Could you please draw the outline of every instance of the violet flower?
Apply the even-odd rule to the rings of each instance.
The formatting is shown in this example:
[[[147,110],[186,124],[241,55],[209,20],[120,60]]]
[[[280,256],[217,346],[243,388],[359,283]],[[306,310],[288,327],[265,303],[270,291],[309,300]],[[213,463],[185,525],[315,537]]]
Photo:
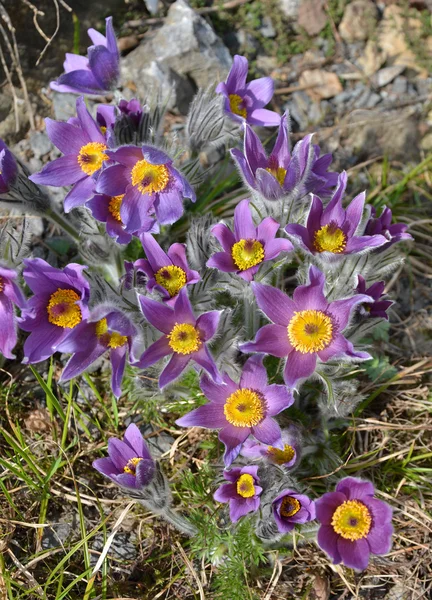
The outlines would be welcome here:
[[[107,17],[106,22],[106,37],[91,27],[87,32],[93,44],[88,49],[88,56],[84,57],[76,54],[66,53],[66,59],[63,66],[65,71],[55,82],[51,82],[50,87],[57,92],[61,92],[81,94],[105,94],[117,88],[119,77],[119,66],[120,56],[112,23],[112,17]]]
[[[248,124],[244,124],[244,153],[237,149],[232,149],[231,154],[236,161],[245,183],[252,191],[256,191],[267,200],[276,200],[293,193],[300,198],[311,192],[326,196],[337,183],[337,174],[327,171],[332,161],[332,154],[326,154],[320,158],[320,147],[312,144],[312,135],[308,135],[302,140],[298,142],[291,153],[287,117],[286,112],[282,118],[277,138],[272,153],[268,156],[259,138]]]
[[[363,312],[366,316],[383,318],[387,320],[389,319],[387,312],[388,308],[394,303],[390,300],[381,299],[384,295],[385,283],[384,281],[376,282],[367,289],[365,279],[360,275],[358,275],[358,284],[356,290],[357,293],[361,294],[365,294],[371,297],[374,301],[363,304]]]
[[[351,343],[342,334],[348,324],[354,308],[360,303],[371,301],[371,297],[364,295],[355,295],[349,298],[334,301],[329,303],[324,294],[325,275],[313,265],[309,270],[309,284],[296,287],[292,299],[279,289],[269,286],[256,283],[252,284],[258,306],[273,323],[259,329],[254,342],[247,342],[240,347],[241,352],[263,352],[281,358],[287,357],[284,373],[285,384],[292,388],[298,381],[309,377],[315,371],[317,359],[325,363],[331,359],[350,360],[366,360],[371,358],[368,353],[356,351]]]
[[[53,267],[40,258],[34,259],[24,259],[25,267],[23,273],[24,280],[34,294],[28,301],[18,322],[21,329],[31,332],[24,344],[24,363],[37,363],[50,357],[56,352],[58,347],[70,334],[74,328],[89,316],[88,304],[90,292],[89,284],[81,272],[87,267],[72,263],[61,270]]]
[[[281,431],[281,448],[263,443],[252,437],[248,438],[244,443],[240,451],[241,455],[249,459],[264,459],[270,463],[279,465],[287,469],[291,468],[299,461],[300,445],[295,426],[291,426]]]
[[[266,126],[278,126],[280,123],[280,117],[277,113],[263,108],[266,105],[271,101],[274,91],[274,81],[269,77],[263,77],[246,84],[246,80],[248,72],[248,61],[244,56],[234,55],[233,64],[225,82],[220,82],[216,88],[216,92],[222,94],[225,98],[225,112],[234,120],[241,123],[245,121],[253,125]]]
[[[351,477],[346,477],[337,484],[335,492],[325,493],[322,497],[315,501],[317,518],[321,524],[318,534],[318,544],[331,558],[334,564],[342,563],[349,567],[363,571],[368,565],[370,554],[386,554],[390,551],[393,528],[391,523],[392,517],[392,509],[388,504],[374,497],[374,487],[371,482]]]
[[[126,116],[136,129],[138,127],[143,114],[147,112],[148,106],[142,106],[138,99],[133,99],[129,101],[123,99],[119,101],[118,107],[122,115]]]
[[[329,204],[324,208],[322,200],[318,196],[313,196],[307,220],[306,227],[298,224],[288,224],[284,230],[293,237],[300,247],[308,253],[320,255],[327,258],[343,255],[366,252],[385,244],[386,238],[382,235],[359,235],[358,229],[362,218],[365,201],[365,193],[361,193],[352,200],[346,210],[342,206],[342,199],[347,183],[347,176],[344,171],[339,177],[337,187]]]
[[[177,300],[173,308],[139,295],[139,300],[144,316],[153,326],[164,334],[160,339],[147,348],[135,365],[144,369],[154,364],[164,357],[171,354],[171,359],[160,375],[159,384],[161,389],[180,376],[192,360],[207,371],[215,382],[222,382],[221,377],[206,344],[216,333],[221,311],[212,311],[202,314],[197,318],[195,317],[185,288],[179,291]]]
[[[273,500],[272,505],[274,518],[280,533],[287,533],[292,531],[297,524],[303,524],[315,519],[315,507],[314,502],[305,495],[291,489],[285,489]]]
[[[143,225],[151,214],[155,213],[160,224],[171,224],[178,220],[183,214],[183,198],[190,198],[194,203],[196,199],[195,193],[187,181],[178,170],[173,167],[173,162],[164,152],[146,144],[141,147],[133,146],[125,146],[115,151],[108,152],[109,157],[118,163],[105,169],[99,177],[96,190],[101,193],[111,196],[124,195],[120,210],[120,216],[128,233],[138,233],[143,231]]]
[[[280,225],[271,217],[266,218],[255,228],[249,206],[249,200],[245,199],[238,204],[234,212],[234,233],[223,222],[213,226],[211,232],[218,240],[225,251],[216,253],[208,260],[207,266],[225,272],[234,272],[247,281],[251,281],[262,263],[274,259],[282,252],[289,252],[294,248],[288,240],[275,237]]]
[[[385,250],[395,243],[406,240],[413,240],[412,236],[408,233],[406,233],[408,226],[402,223],[392,224],[392,212],[390,208],[384,206],[382,211],[379,217],[376,217],[376,210],[373,205],[371,208],[371,216],[366,225],[365,234],[370,236],[375,235],[383,235],[386,239],[387,243],[380,247],[379,251]]]
[[[219,438],[224,444],[226,449],[224,457],[226,467],[230,465],[240,452],[241,446],[250,435],[265,443],[281,447],[278,451],[283,452],[281,443],[281,429],[273,417],[293,404],[294,400],[290,391],[283,385],[268,385],[266,369],[263,365],[263,357],[258,355],[248,359],[244,366],[239,383],[236,383],[225,373],[222,385],[214,384],[206,375],[201,379],[200,386],[206,397],[210,402],[197,408],[175,422],[179,425],[185,427],[203,427],[211,429],[220,429]]]
[[[258,466],[248,466],[240,468],[234,468],[223,472],[224,478],[231,483],[221,485],[214,494],[214,499],[219,502],[224,503],[229,503],[230,518],[233,523],[237,522],[241,517],[247,514],[258,510],[260,503],[260,495],[263,489],[259,485]]]
[[[14,156],[2,139],[0,139],[0,194],[4,194],[8,192],[10,188],[15,182],[17,175],[18,169],[15,157]]]
[[[45,120],[47,134],[52,143],[65,155],[45,165],[41,172],[30,176],[30,180],[38,184],[60,187],[67,185],[74,185],[63,202],[66,213],[74,208],[84,204],[93,197],[94,193],[95,182],[104,164],[109,158],[106,152],[108,148],[106,140],[99,127],[86,108],[84,100],[81,96],[76,103],[76,107],[79,126],[64,122],[57,122],[48,118]]]
[[[17,340],[16,321],[14,305],[18,306],[20,309],[24,309],[26,305],[26,301],[19,287],[16,282],[17,274],[13,269],[0,265],[0,353],[10,360],[16,357],[12,352],[16,344]]]

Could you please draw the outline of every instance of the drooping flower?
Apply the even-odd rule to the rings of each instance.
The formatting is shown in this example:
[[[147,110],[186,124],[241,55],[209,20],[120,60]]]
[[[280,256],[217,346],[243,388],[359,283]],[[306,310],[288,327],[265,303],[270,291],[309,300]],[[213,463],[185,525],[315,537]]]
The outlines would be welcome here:
[[[279,126],[281,117],[276,113],[264,108],[271,100],[274,92],[274,81],[269,77],[265,77],[257,79],[246,84],[246,80],[248,72],[248,61],[244,56],[234,55],[233,64],[225,82],[220,82],[216,88],[216,92],[222,94],[225,98],[225,112],[234,120],[241,123],[245,121],[251,125],[268,126]]]
[[[116,397],[121,396],[121,385],[128,355],[131,356],[133,340],[137,334],[137,330],[128,317],[118,310],[107,306],[101,306],[94,309],[87,320],[77,325],[65,340],[58,345],[57,351],[73,354],[63,370],[61,379],[65,381],[78,376],[87,369],[100,357],[108,352],[112,368],[111,388]]]
[[[117,88],[119,77],[119,65],[120,57],[111,17],[107,17],[106,22],[106,37],[91,27],[87,32],[93,44],[88,49],[88,57],[75,54],[66,53],[66,59],[63,66],[65,71],[55,82],[51,82],[50,86],[54,91],[81,94],[105,94]]]
[[[130,424],[126,430],[123,441],[113,437],[108,439],[108,451],[109,457],[98,459],[93,462],[93,467],[98,471],[118,485],[122,487],[136,490],[146,487],[153,477],[156,467],[141,433],[135,424]]]
[[[272,417],[289,407],[294,401],[293,396],[286,386],[274,384],[268,386],[266,369],[263,365],[263,357],[258,355],[248,359],[244,366],[239,383],[235,383],[229,376],[225,374],[221,385],[213,383],[208,377],[204,376],[200,383],[202,391],[210,402],[197,408],[176,421],[178,425],[186,427],[203,427],[211,429],[220,429],[219,438],[224,444],[226,448],[224,457],[225,465],[229,466],[238,455],[242,444],[251,435],[266,444],[275,445],[275,451],[283,452],[281,441],[281,431],[279,425]]]
[[[309,284],[296,287],[292,299],[279,289],[254,282],[252,285],[259,308],[269,317],[273,324],[266,325],[259,330],[254,342],[247,342],[240,347],[242,352],[263,352],[280,358],[287,357],[284,373],[284,380],[289,387],[293,387],[298,381],[309,377],[315,371],[317,359],[325,363],[332,359],[364,361],[370,358],[369,353],[356,351],[351,343],[343,335],[354,309],[359,303],[372,301],[370,297],[360,294],[344,299],[328,302],[324,294],[325,276],[317,267],[311,266],[309,270]]]
[[[45,120],[47,134],[51,141],[64,155],[46,165],[41,172],[30,176],[30,180],[38,184],[60,187],[67,185],[74,185],[63,201],[66,213],[76,207],[84,204],[93,197],[96,180],[105,162],[109,160],[107,153],[107,141],[100,128],[88,111],[85,105],[84,99],[80,96],[76,103],[77,116],[80,126],[71,123],[59,122],[49,119]]]
[[[263,489],[259,485],[258,466],[248,466],[240,468],[233,468],[223,472],[224,478],[231,483],[221,485],[214,494],[214,499],[219,502],[224,503],[229,503],[230,518],[233,523],[237,522],[241,517],[247,514],[258,510],[260,503],[260,495]]]
[[[338,184],[330,202],[325,208],[321,199],[317,196],[313,196],[307,219],[306,227],[298,224],[288,224],[285,230],[298,244],[305,252],[329,258],[333,258],[343,255],[367,252],[385,244],[386,238],[382,235],[364,235],[358,230],[362,218],[365,201],[365,193],[360,194],[353,199],[346,210],[342,207],[342,199],[347,183],[347,176],[344,171],[339,177]]]
[[[34,294],[28,301],[18,322],[21,329],[31,332],[24,345],[24,363],[37,363],[50,357],[56,352],[58,347],[83,320],[87,319],[89,313],[88,304],[90,293],[89,283],[84,277],[82,273],[86,267],[72,263],[61,270],[53,267],[40,258],[23,260],[25,267],[23,273],[24,280]]]
[[[0,194],[6,194],[10,189],[11,185],[13,185],[16,179],[18,170],[16,161],[14,156],[2,139],[0,139]]]
[[[299,436],[297,430],[293,425],[288,428],[281,431],[281,448],[263,443],[252,437],[248,438],[244,443],[241,449],[240,454],[245,457],[251,459],[260,459],[264,458],[268,462],[282,466],[288,469],[293,467],[299,460],[299,455],[300,447]]]
[[[365,569],[368,565],[370,554],[386,554],[390,551],[393,528],[391,523],[392,517],[392,509],[388,504],[374,497],[375,490],[372,483],[358,478],[346,477],[337,484],[335,492],[325,493],[322,497],[315,501],[317,518],[321,524],[318,534],[318,544],[331,558],[335,564],[342,563],[349,567],[360,570]]]
[[[377,235],[381,235],[385,237],[386,243],[378,249],[381,251],[386,249],[395,243],[405,240],[413,240],[412,236],[406,232],[408,225],[400,223],[392,224],[392,212],[390,208],[384,206],[382,211],[379,217],[376,217],[376,209],[373,205],[371,208],[371,216],[366,225],[365,234],[370,236]]]
[[[172,355],[168,364],[161,373],[159,380],[159,385],[161,389],[180,376],[192,360],[207,371],[215,382],[221,382],[221,376],[206,344],[215,335],[220,316],[220,311],[212,311],[202,314],[197,318],[195,318],[185,287],[180,292],[173,308],[140,295],[139,300],[142,311],[147,320],[157,329],[164,333],[160,339],[147,348],[135,365],[144,369],[156,363],[165,356]]]
[[[26,301],[19,287],[16,282],[17,274],[15,270],[2,265],[0,265],[0,353],[10,360],[16,357],[12,352],[16,344],[17,340],[16,321],[14,304],[21,309],[25,309]]]
[[[256,227],[253,222],[248,199],[240,202],[236,207],[234,214],[234,233],[223,223],[216,224],[211,231],[221,244],[224,251],[215,253],[208,261],[206,266],[219,269],[224,272],[234,272],[247,281],[251,281],[262,263],[274,259],[282,252],[290,252],[293,248],[292,244],[287,240],[275,237],[280,225],[271,217],[267,217]]]
[[[315,519],[315,507],[314,502],[305,495],[299,493],[295,490],[289,489],[284,489],[272,502],[273,515],[279,531],[282,533],[287,533],[293,530],[296,524],[303,524]]]
[[[390,300],[383,299],[385,286],[385,281],[376,282],[367,288],[365,279],[360,275],[358,275],[358,284],[356,290],[358,294],[365,294],[371,297],[374,301],[363,304],[363,313],[370,317],[379,317],[388,320],[389,318],[387,312],[388,308],[394,303]]]
[[[98,192],[113,197],[123,195],[120,211],[120,216],[125,226],[126,231],[130,233],[138,233],[142,231],[143,225],[148,217],[155,212],[159,224],[171,224],[178,220],[183,214],[183,199],[188,198],[195,202],[196,198],[195,193],[187,181],[173,165],[173,161],[163,152],[152,146],[145,145],[141,147],[133,146],[125,146],[113,152],[108,152],[109,157],[118,163],[105,169],[100,175],[96,188]]]
[[[246,185],[253,191],[257,191],[267,200],[277,200],[284,196],[292,194],[300,198],[312,192],[317,194],[328,195],[337,182],[337,174],[327,171],[332,161],[332,154],[327,154],[320,157],[320,149],[318,145],[312,145],[312,135],[308,135],[302,140],[298,142],[291,153],[287,116],[286,112],[282,118],[277,138],[272,153],[268,156],[259,138],[248,124],[244,124],[244,153],[237,149],[232,149],[231,154],[236,161]]]

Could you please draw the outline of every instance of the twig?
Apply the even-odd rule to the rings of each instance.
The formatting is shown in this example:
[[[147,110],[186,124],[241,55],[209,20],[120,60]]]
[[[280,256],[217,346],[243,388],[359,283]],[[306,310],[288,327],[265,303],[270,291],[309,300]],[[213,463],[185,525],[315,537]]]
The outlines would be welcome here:
[[[192,564],[186,554],[180,543],[176,540],[176,544],[181,554],[183,559],[191,574],[195,580],[197,584],[200,597],[200,600],[205,600],[205,596],[203,587],[201,582]]]
[[[60,14],[58,2],[57,0],[53,0],[54,6],[55,4],[56,16],[56,27],[54,32],[51,37],[46,40],[47,42],[45,46],[41,52],[36,62],[36,67],[37,67],[45,54],[48,48],[57,34],[59,30],[60,24]]]
[[[14,106],[15,122],[15,131],[18,132],[19,130],[19,125],[18,104],[18,100],[9,70],[7,66],[3,52],[0,45],[0,60],[2,64],[5,74],[7,80],[10,87],[13,99]]]

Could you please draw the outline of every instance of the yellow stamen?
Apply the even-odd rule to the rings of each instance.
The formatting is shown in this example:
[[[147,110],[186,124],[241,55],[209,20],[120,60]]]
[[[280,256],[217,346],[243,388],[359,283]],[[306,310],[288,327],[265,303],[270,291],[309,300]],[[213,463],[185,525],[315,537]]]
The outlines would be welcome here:
[[[242,117],[246,119],[247,117],[247,110],[245,106],[244,107],[244,102],[242,97],[236,94],[229,94],[229,100],[230,108],[231,112]]]
[[[372,522],[372,517],[368,508],[361,502],[357,500],[348,500],[336,508],[331,521],[334,531],[346,539],[353,541],[360,539],[365,538],[369,532]]]
[[[68,289],[59,289],[51,295],[47,306],[48,318],[49,322],[57,326],[64,328],[73,328],[81,322],[82,318],[81,310],[77,303],[80,299],[80,297],[74,290]]]
[[[298,499],[290,496],[285,496],[282,501],[279,511],[281,516],[287,518],[295,515],[301,509],[301,505]]]
[[[255,496],[255,491],[254,480],[251,474],[242,474],[237,481],[237,493],[244,498],[249,498]]]
[[[92,175],[102,167],[103,162],[109,159],[108,155],[105,154],[105,150],[107,150],[107,146],[105,144],[98,142],[92,142],[81,147],[77,159],[82,171],[88,175]]]
[[[176,324],[168,336],[169,344],[173,351],[180,354],[187,355],[197,351],[201,344],[198,330],[190,324],[185,323],[181,324]]]
[[[285,179],[287,171],[287,170],[282,167],[272,168],[268,167],[270,168],[266,168],[266,172],[267,171],[272,175],[273,175],[280,185],[281,186],[283,186]]]
[[[107,130],[107,127],[105,126],[100,126],[100,129],[103,135],[105,135]]]
[[[346,236],[342,230],[333,223],[324,226],[315,233],[313,245],[317,252],[323,252],[325,251],[338,254],[343,252],[346,246],[347,240]]]
[[[108,344],[108,348],[115,349],[124,346],[127,342],[127,336],[124,336],[119,333],[115,331],[111,333],[110,340]]]
[[[332,342],[333,326],[331,318],[321,311],[315,310],[303,310],[305,311],[295,312],[288,325],[288,338],[294,349],[304,354],[317,352],[327,347]]]
[[[265,405],[264,400],[260,394],[248,388],[243,388],[236,391],[227,398],[224,405],[224,413],[226,418],[229,423],[237,427],[251,427],[260,423],[265,418]]]
[[[130,474],[134,476],[136,476],[136,467],[140,461],[144,459],[137,457],[134,458],[130,459],[127,464],[124,468],[124,472]]]
[[[241,239],[232,246],[231,252],[233,260],[239,270],[243,271],[259,264],[264,260],[264,249],[262,244],[258,240],[250,239]]]
[[[107,347],[113,349],[123,346],[127,343],[127,336],[124,336],[117,332],[109,332],[108,327],[107,318],[103,318],[96,323],[96,335],[100,340],[101,343]]]
[[[295,449],[291,446],[285,443],[283,450],[275,447],[269,446],[267,452],[271,461],[276,464],[281,465],[285,464],[289,462],[294,458],[295,454]]]
[[[122,223],[120,212],[121,207],[124,196],[124,194],[121,195],[112,197],[108,205],[108,209],[111,214],[117,222]]]
[[[169,265],[161,268],[155,274],[155,278],[156,282],[167,290],[171,297],[177,295],[181,288],[182,288],[186,285],[187,279],[185,271],[181,268],[177,266],[173,265]]]
[[[170,175],[168,169],[164,164],[160,165],[154,165],[144,160],[140,160],[132,167],[131,176],[132,185],[137,187],[140,192],[144,194],[151,194],[163,191],[167,186],[170,179]]]

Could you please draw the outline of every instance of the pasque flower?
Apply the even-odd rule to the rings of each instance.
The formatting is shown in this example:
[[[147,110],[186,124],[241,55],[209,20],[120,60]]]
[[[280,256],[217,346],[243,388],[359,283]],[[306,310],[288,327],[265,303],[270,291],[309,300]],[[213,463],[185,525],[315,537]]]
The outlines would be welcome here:
[[[106,37],[92,28],[87,31],[93,45],[88,48],[88,57],[67,53],[64,65],[65,73],[59,77],[57,81],[51,83],[50,87],[56,91],[80,94],[103,94],[113,90],[117,87],[119,76],[119,65],[120,57],[111,17],[107,17],[106,22]]]
[[[18,322],[21,329],[31,332],[24,345],[24,363],[34,363],[47,359],[55,353],[58,347],[83,320],[87,319],[89,313],[88,304],[90,293],[89,283],[84,277],[82,273],[86,267],[72,263],[61,270],[52,267],[41,258],[23,260],[25,267],[23,273],[24,280],[34,294],[28,301]]]
[[[0,139],[0,195],[8,192],[11,186],[15,182],[17,175],[18,170],[16,161],[14,156],[2,139]]]
[[[287,468],[291,468],[298,462],[299,458],[300,444],[298,434],[294,425],[281,431],[281,441],[280,448],[260,442],[257,438],[250,437],[245,441],[241,449],[240,454],[245,457],[251,459],[263,459],[271,463],[279,465]]]
[[[353,199],[345,210],[342,205],[342,199],[347,183],[347,176],[344,171],[339,177],[338,184],[330,202],[325,208],[321,199],[317,196],[313,196],[305,227],[298,224],[288,224],[285,230],[298,244],[306,252],[331,258],[343,255],[366,252],[385,244],[386,238],[382,235],[364,235],[358,230],[362,218],[365,202],[365,193],[360,194]]]
[[[220,82],[216,88],[216,92],[222,94],[225,98],[225,111],[231,118],[241,123],[245,121],[253,125],[268,126],[277,126],[280,122],[280,117],[277,113],[263,108],[269,103],[273,96],[274,90],[274,81],[269,77],[263,77],[246,84],[246,80],[248,72],[248,61],[244,56],[234,55],[233,64],[225,82]]]
[[[15,270],[0,264],[0,353],[7,358],[12,359],[16,357],[12,352],[16,344],[17,340],[16,321],[14,304],[21,309],[25,309],[26,301],[19,287],[16,282],[17,274]]]
[[[176,421],[177,425],[189,427],[197,426],[212,429],[220,429],[219,438],[224,444],[226,448],[224,458],[226,466],[230,465],[239,453],[243,442],[251,435],[262,442],[276,446],[275,451],[283,452],[283,446],[281,442],[281,431],[278,424],[272,417],[291,406],[294,400],[291,393],[286,386],[274,384],[268,385],[266,369],[263,365],[263,357],[258,355],[248,359],[244,366],[239,383],[235,383],[229,376],[225,374],[221,385],[215,383],[205,376],[201,379],[201,388],[207,398],[210,402],[199,407]]]
[[[371,297],[361,294],[329,303],[324,294],[325,275],[313,265],[309,270],[309,284],[296,287],[292,299],[279,289],[269,286],[256,283],[252,284],[258,306],[274,323],[263,327],[258,332],[254,341],[243,344],[240,348],[242,352],[262,352],[282,358],[287,357],[284,373],[285,383],[290,387],[295,386],[299,380],[309,377],[315,371],[317,358],[324,363],[332,359],[349,360],[365,360],[370,358],[369,353],[356,351],[351,343],[343,335],[354,309],[359,303],[371,301]]]
[[[282,252],[289,252],[294,248],[288,240],[275,237],[280,225],[271,217],[267,217],[256,227],[253,222],[248,199],[240,202],[236,207],[234,214],[234,232],[222,223],[215,225],[211,231],[221,244],[224,251],[216,253],[208,260],[207,266],[219,269],[224,272],[234,272],[247,281],[251,281],[262,263],[274,259]]]
[[[206,343],[215,335],[220,316],[220,311],[212,311],[201,314],[197,319],[193,313],[186,289],[182,287],[173,308],[140,295],[139,300],[143,314],[149,323],[164,334],[160,339],[147,348],[135,365],[144,369],[154,364],[164,357],[171,354],[171,359],[160,375],[159,385],[161,389],[181,375],[192,360],[207,371],[215,382],[221,382],[221,378],[216,365],[207,347]]]
[[[379,317],[388,320],[389,318],[387,312],[388,308],[394,303],[390,300],[382,299],[384,295],[385,283],[384,281],[376,282],[367,288],[366,280],[360,275],[358,275],[358,284],[356,290],[358,294],[365,294],[371,297],[374,300],[363,305],[363,312],[370,317]]]
[[[237,522],[241,517],[251,512],[255,512],[260,507],[260,495],[263,489],[259,485],[258,466],[248,466],[240,468],[235,468],[223,471],[223,476],[229,483],[221,485],[214,494],[214,499],[219,502],[224,503],[229,503],[230,518],[233,523]]]
[[[387,243],[380,247],[380,252],[381,251],[400,241],[413,239],[409,233],[406,233],[408,226],[405,224],[400,223],[392,224],[392,212],[390,208],[384,206],[382,211],[379,217],[376,217],[376,209],[373,205],[371,208],[371,216],[366,225],[365,234],[370,236],[377,235],[382,235],[386,238]]]
[[[273,515],[279,532],[286,533],[292,531],[297,524],[303,524],[315,519],[315,507],[314,502],[305,495],[299,493],[295,490],[289,489],[284,489],[272,502]]]
[[[302,140],[298,142],[291,153],[287,118],[287,114],[283,114],[277,138],[272,153],[268,156],[259,138],[248,124],[244,124],[244,151],[237,149],[232,149],[231,154],[236,161],[241,175],[247,185],[252,191],[256,191],[267,200],[277,200],[284,196],[292,194],[300,198],[311,192],[324,195],[328,195],[337,182],[337,174],[327,171],[332,161],[332,154],[326,154],[320,158],[320,147],[312,144],[312,135],[308,135]]]
[[[368,565],[370,554],[386,554],[390,551],[393,528],[391,523],[392,517],[392,509],[388,504],[374,497],[374,487],[372,483],[358,478],[347,477],[338,483],[335,492],[326,493],[315,502],[316,508],[316,516],[321,524],[318,534],[318,544],[331,558],[335,564],[342,563],[349,567],[360,570],[365,569]]]

